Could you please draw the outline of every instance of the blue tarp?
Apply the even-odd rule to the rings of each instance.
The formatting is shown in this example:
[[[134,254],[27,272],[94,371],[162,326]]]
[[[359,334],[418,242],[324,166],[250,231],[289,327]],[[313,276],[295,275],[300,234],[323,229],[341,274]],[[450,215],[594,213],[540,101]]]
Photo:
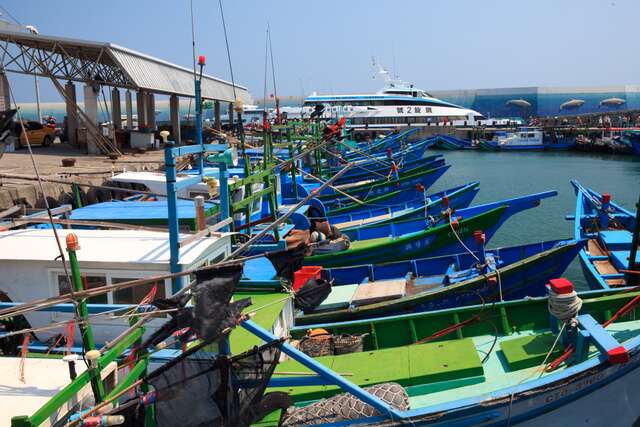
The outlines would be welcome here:
[[[71,212],[70,219],[75,220],[103,221],[144,220],[166,220],[168,217],[168,208],[166,199],[158,201],[145,201],[139,202],[135,201],[125,202],[107,202],[90,205],[85,207],[76,209]],[[177,205],[178,219],[195,219],[195,204],[187,200],[178,200]],[[205,202],[205,212],[216,206],[215,203]]]

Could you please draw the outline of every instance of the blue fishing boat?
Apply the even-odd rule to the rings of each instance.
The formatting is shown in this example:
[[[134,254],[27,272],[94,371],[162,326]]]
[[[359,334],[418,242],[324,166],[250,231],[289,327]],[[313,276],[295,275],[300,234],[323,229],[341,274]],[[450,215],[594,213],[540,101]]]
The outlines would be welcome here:
[[[412,174],[421,169],[428,168],[435,168],[445,164],[445,160],[440,154],[419,159],[413,160],[409,160],[403,159],[397,164],[388,160],[383,160],[364,165],[357,162],[350,171],[342,176],[335,180],[335,185],[346,184],[376,178],[386,178],[392,176],[397,169],[397,176],[404,176]]]
[[[325,252],[317,251],[303,260],[306,265],[315,265],[327,267],[356,265],[419,258],[426,256],[437,256],[457,252],[466,245],[468,247],[474,243],[474,230],[484,230],[487,242],[508,218],[521,211],[538,206],[542,199],[558,195],[554,190],[458,210],[452,213],[450,211],[433,218],[408,220],[360,227],[347,228],[340,231],[351,239],[348,249],[334,252]]]
[[[555,296],[482,304],[424,313],[414,313],[370,319],[308,325],[292,328],[291,335],[296,339],[306,340],[310,330],[323,332],[337,344],[335,354],[308,359],[288,347],[284,350],[296,360],[280,362],[268,391],[285,391],[291,396],[297,407],[283,414],[284,425],[294,425],[299,420],[316,425],[435,426],[500,426],[633,425],[640,415],[640,399],[634,389],[640,378],[640,323],[636,319],[638,296],[636,292],[609,296],[596,296],[584,300],[561,319],[548,308],[557,301]],[[571,283],[564,279],[549,282],[552,291],[569,291],[568,296],[572,301],[577,298]],[[350,337],[361,337],[363,350],[342,353],[343,341]],[[571,320],[571,334],[562,340],[560,326]],[[316,372],[326,381],[320,383],[302,380]],[[369,412],[350,410],[356,405],[364,406]],[[298,378],[284,376],[292,371],[301,371]],[[338,372],[349,372],[348,376],[339,376]]]
[[[449,169],[450,165],[442,165],[434,168],[418,168],[413,170],[411,174],[407,174],[397,179],[382,179],[348,184],[335,187],[341,191],[339,192],[331,188],[327,188],[317,197],[326,204],[329,210],[353,203],[353,197],[365,202],[392,192],[394,193],[393,197],[387,198],[387,203],[391,204],[395,204],[410,200],[414,200],[420,197],[423,190],[430,187]],[[349,196],[341,195],[346,192]]]
[[[472,142],[468,140],[464,140],[448,135],[438,135],[437,138],[436,146],[443,149],[450,150],[470,149],[474,148]]]
[[[339,227],[351,223],[361,226],[368,225],[374,222],[379,224],[383,221],[391,221],[421,217],[425,218],[431,215],[439,213],[440,209],[450,207],[454,209],[464,208],[468,206],[479,191],[479,182],[475,182],[428,195],[424,194],[418,199],[394,205],[385,205],[383,201],[361,205],[354,203],[353,209],[343,209],[326,212],[323,205],[322,210],[330,223]]]
[[[295,318],[297,326],[404,314],[458,307],[490,301],[500,301],[547,295],[545,285],[551,279],[561,275],[584,245],[586,241],[558,240],[496,249],[485,252],[483,233],[476,233],[476,250],[453,255],[379,264],[372,264],[324,269],[321,274],[324,279],[333,282],[332,294],[312,313],[301,314]]]
[[[367,149],[359,150],[348,156],[341,156],[347,161],[354,161],[358,163],[368,164],[391,160],[398,162],[416,160],[427,157],[426,153],[428,149],[436,143],[437,137],[431,137],[401,146],[377,151]]]
[[[638,270],[640,263],[637,248],[638,242],[636,234],[634,247],[634,229],[637,225],[636,215],[612,201],[610,194],[600,194],[590,189],[586,189],[575,180],[571,182],[576,194],[576,206],[574,219],[574,237],[587,240],[587,245],[579,254],[580,261],[587,280],[592,288],[597,289],[603,288],[607,289],[627,286],[628,277],[624,272]],[[635,260],[630,259],[635,255]]]

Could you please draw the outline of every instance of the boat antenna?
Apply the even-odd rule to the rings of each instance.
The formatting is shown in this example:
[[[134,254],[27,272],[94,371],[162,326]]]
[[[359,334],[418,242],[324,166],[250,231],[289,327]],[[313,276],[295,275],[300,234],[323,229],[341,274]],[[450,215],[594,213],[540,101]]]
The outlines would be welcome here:
[[[276,81],[275,72],[275,68],[273,56],[273,52],[270,27],[268,23],[267,35],[268,39],[270,56],[272,73],[273,84],[274,92],[274,99],[276,111],[277,117],[276,115],[276,119],[279,123],[280,116],[279,111],[279,103],[277,93]]]
[[[268,40],[269,28],[269,24],[267,24],[267,27],[265,37],[265,53],[264,76],[263,99],[264,108],[265,112],[265,117],[266,119],[267,103],[267,80],[268,58]]]
[[[195,38],[194,12],[193,9],[193,0],[190,0],[190,11],[191,25],[192,47],[193,74],[194,83],[197,75],[196,70],[196,60],[195,45],[196,47]],[[193,99],[189,98],[189,104],[188,111],[186,119],[188,123],[190,115],[192,100]],[[195,119],[194,124],[195,126]]]
[[[234,98],[235,102],[237,99],[236,90],[233,71],[231,58],[230,53],[230,49],[228,39],[225,19],[222,4],[222,0],[219,0],[219,5],[225,38],[226,50],[227,54],[231,80]]]

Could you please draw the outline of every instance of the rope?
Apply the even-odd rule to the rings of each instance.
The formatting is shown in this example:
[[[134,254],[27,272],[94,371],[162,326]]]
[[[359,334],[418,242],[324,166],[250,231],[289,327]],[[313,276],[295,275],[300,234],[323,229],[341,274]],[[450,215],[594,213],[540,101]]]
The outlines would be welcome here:
[[[553,316],[562,321],[565,322],[577,315],[582,306],[582,299],[580,298],[575,290],[570,293],[564,294],[558,294],[549,288],[548,307],[549,311]]]
[[[538,372],[540,372],[540,376],[542,376],[546,370],[545,367],[548,359],[555,349],[566,326],[567,322],[563,322],[562,327],[557,335],[555,340],[553,344],[549,350],[541,364],[534,370],[522,379],[515,385],[513,390],[510,395],[508,411],[507,427],[511,425],[512,408],[514,396],[515,396],[516,388],[526,381],[534,376]]]
[[[480,259],[466,246],[459,236],[454,227],[452,221],[452,213],[451,209],[447,209],[446,215],[447,214],[449,218],[449,225],[454,235],[458,241],[471,256],[479,263]]]

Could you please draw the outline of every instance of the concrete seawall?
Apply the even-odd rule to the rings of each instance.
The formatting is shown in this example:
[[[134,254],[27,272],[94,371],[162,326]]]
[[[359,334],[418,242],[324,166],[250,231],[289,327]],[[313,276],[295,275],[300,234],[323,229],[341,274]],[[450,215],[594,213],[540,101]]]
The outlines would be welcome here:
[[[84,184],[101,185],[115,173],[126,171],[156,170],[163,162],[163,151],[155,151],[139,154],[129,154],[120,158],[116,161],[111,161],[103,156],[90,156],[64,145],[56,144],[50,147],[34,147],[34,157],[38,170],[43,180],[51,179]],[[0,161],[0,206],[0,210],[8,209],[18,204],[33,208],[45,208],[44,197],[46,196],[51,207],[72,202],[72,190],[70,185],[43,181],[44,196],[37,181],[17,178],[21,176],[35,177],[35,172],[27,149],[18,151],[4,154]],[[103,190],[81,187],[82,199],[89,203],[94,203],[108,196]],[[76,160],[74,167],[62,167],[62,159],[72,158]]]

